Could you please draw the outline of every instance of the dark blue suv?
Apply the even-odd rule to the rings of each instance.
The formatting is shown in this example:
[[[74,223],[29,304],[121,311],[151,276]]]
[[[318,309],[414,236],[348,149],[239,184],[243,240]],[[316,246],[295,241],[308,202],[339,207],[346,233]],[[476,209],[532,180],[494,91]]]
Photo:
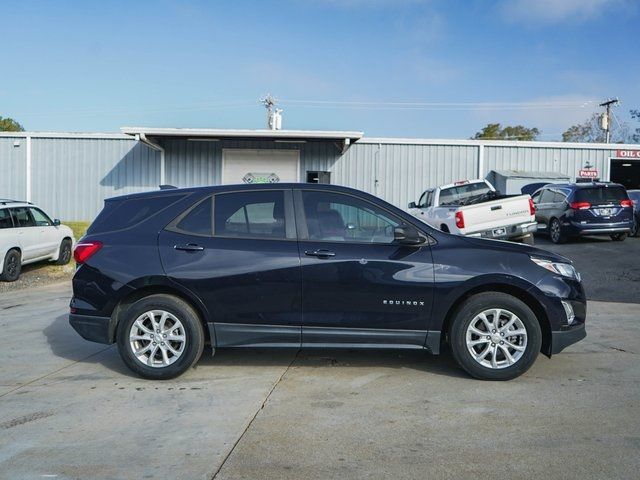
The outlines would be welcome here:
[[[615,183],[588,182],[571,184],[549,184],[538,190],[532,197],[534,203],[536,207],[536,219],[539,225],[538,232],[548,233],[553,243],[563,243],[572,237],[587,235],[607,235],[616,241],[623,241],[632,230],[634,225],[633,204],[623,186]]]
[[[460,237],[435,230],[399,209],[371,195],[343,187],[313,184],[219,186],[158,191],[109,199],[73,252],[78,266],[73,282],[70,323],[85,340],[117,344],[122,359],[131,369],[146,378],[163,379],[181,374],[198,360],[206,343],[213,349],[232,347],[343,347],[419,349],[437,354],[447,342],[460,366],[479,379],[509,380],[528,370],[540,350],[549,357],[585,336],[586,300],[580,278],[567,258],[531,247],[505,242]]]

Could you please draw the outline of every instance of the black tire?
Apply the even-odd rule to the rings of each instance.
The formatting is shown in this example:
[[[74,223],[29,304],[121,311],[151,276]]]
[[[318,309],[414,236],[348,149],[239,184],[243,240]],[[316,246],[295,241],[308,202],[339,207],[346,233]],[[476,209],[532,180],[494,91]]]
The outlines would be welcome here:
[[[552,218],[549,224],[549,235],[552,242],[556,244],[560,244],[565,243],[567,239],[565,234],[562,230],[561,222],[556,218]]]
[[[72,244],[71,240],[67,238],[68,239],[63,239],[59,248],[59,252],[58,259],[54,263],[57,265],[65,265],[69,263],[71,259],[72,255]]]
[[[632,227],[632,229],[629,236],[636,237],[640,234],[640,218],[636,217],[634,217],[634,223]]]
[[[179,376],[195,364],[201,356],[204,346],[204,335],[202,322],[198,314],[188,303],[177,297],[164,294],[155,294],[140,299],[127,308],[119,322],[117,329],[117,341],[118,351],[123,361],[130,369],[143,378],[158,380],[170,379]],[[142,314],[153,310],[161,310],[169,313],[177,318],[184,328],[185,345],[182,352],[174,362],[168,365],[155,367],[144,364],[136,357],[129,339],[129,334],[134,323]]]
[[[442,232],[449,233],[450,233],[450,231],[447,225],[446,224],[442,224],[440,228]]]
[[[541,327],[534,313],[525,303],[510,295],[498,292],[487,292],[472,296],[461,306],[454,316],[449,333],[449,339],[453,355],[459,366],[475,378],[486,380],[510,380],[523,374],[533,365],[541,348],[542,338]],[[501,368],[492,368],[482,365],[475,360],[467,347],[466,336],[469,325],[480,313],[495,308],[506,310],[516,315],[522,323],[526,331],[527,341],[525,349],[521,356],[512,365]],[[501,357],[506,361],[504,354],[500,353]]]
[[[614,234],[611,234],[610,236],[613,241],[623,241],[627,238],[628,234],[626,233],[618,233]]]
[[[19,277],[21,272],[21,255],[19,251],[15,249],[11,249],[13,250],[9,250],[5,256],[2,273],[0,276],[0,281],[11,282],[17,281]]]

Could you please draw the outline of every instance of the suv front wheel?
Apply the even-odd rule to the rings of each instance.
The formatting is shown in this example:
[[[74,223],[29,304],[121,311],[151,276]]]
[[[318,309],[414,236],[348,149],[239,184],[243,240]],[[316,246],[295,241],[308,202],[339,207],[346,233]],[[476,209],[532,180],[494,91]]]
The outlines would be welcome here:
[[[143,298],[134,303],[127,309],[119,323],[117,331],[117,342],[119,354],[127,366],[142,377],[150,379],[168,379],[181,375],[198,361],[204,348],[204,333],[200,318],[191,306],[180,298],[164,294],[155,294]]]
[[[534,313],[525,303],[510,295],[498,292],[488,292],[475,295],[467,300],[455,315],[450,331],[450,342],[453,355],[458,364],[471,375],[476,378],[488,380],[510,380],[526,372],[534,362],[541,348],[542,336],[540,325]]]

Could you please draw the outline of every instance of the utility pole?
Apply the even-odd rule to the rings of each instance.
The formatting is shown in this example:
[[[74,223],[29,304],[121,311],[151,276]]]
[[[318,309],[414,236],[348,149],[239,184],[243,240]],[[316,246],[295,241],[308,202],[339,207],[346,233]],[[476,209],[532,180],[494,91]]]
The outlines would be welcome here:
[[[610,134],[611,118],[610,113],[611,105],[615,105],[615,104],[619,103],[618,97],[614,99],[610,99],[598,105],[606,108],[606,111],[601,118],[601,125],[602,129],[606,131],[606,143],[610,143]]]
[[[276,100],[271,94],[267,94],[267,96],[261,99],[261,103],[264,105],[267,110],[267,125],[269,129],[274,130],[280,130],[282,125],[282,109],[274,108],[276,105]]]

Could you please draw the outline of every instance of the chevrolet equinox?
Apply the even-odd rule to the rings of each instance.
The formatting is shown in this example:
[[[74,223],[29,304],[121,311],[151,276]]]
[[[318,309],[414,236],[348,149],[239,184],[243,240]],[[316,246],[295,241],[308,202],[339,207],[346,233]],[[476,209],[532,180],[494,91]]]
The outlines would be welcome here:
[[[149,379],[167,379],[181,374],[197,362],[206,344],[216,348],[243,347],[299,347],[418,349],[437,355],[448,344],[458,365],[479,379],[506,380],[519,376],[532,365],[540,351],[549,357],[585,337],[586,300],[580,277],[567,258],[525,245],[451,235],[437,230],[375,196],[345,187],[313,184],[261,184],[168,189],[107,199],[104,207],[73,251],[77,264],[70,307],[70,324],[84,339],[107,344],[116,343],[123,362],[136,373]]]

